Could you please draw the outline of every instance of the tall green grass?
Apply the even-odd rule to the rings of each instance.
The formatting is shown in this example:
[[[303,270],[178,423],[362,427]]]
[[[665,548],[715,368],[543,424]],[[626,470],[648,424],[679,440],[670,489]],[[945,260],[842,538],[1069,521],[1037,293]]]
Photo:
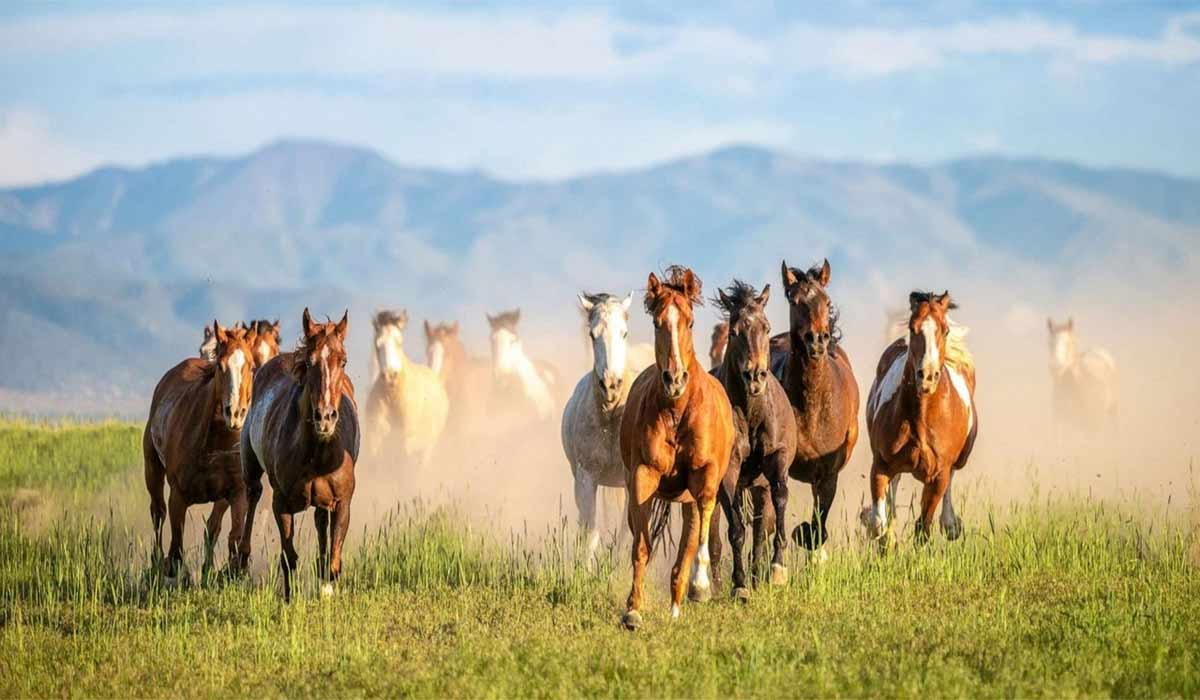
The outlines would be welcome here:
[[[90,423],[64,422],[31,422],[18,419],[0,419],[0,491],[18,488],[40,489],[47,488],[62,488],[94,490],[109,483],[113,478],[141,464],[141,425],[113,422]]]

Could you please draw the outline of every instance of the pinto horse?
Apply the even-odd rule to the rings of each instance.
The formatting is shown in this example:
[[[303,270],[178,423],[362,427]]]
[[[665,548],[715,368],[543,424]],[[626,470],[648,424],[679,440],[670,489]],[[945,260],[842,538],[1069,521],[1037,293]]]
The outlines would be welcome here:
[[[803,523],[793,531],[793,539],[808,550],[825,557],[823,545],[828,540],[827,519],[837,491],[840,472],[850,458],[858,436],[859,389],[848,357],[838,341],[837,313],[827,292],[832,270],[826,259],[823,264],[806,271],[781,263],[781,273],[789,306],[790,332],[772,338],[772,370],[783,385],[793,409],[797,428],[797,449],[790,471],[790,477],[811,485],[814,505],[812,521]]]
[[[693,305],[702,303],[701,282],[689,268],[669,267],[662,281],[651,272],[643,305],[654,321],[656,364],[643,370],[631,387],[620,431],[620,445],[627,476],[628,522],[633,539],[632,552],[633,581],[622,623],[628,630],[640,627],[645,571],[652,544],[650,524],[653,500],[682,502],[683,524],[679,548],[671,576],[672,618],[679,616],[693,559],[700,552],[692,582],[692,599],[703,600],[711,596],[709,534],[718,489],[728,467],[735,434],[731,406],[721,383],[701,368],[695,354],[692,330],[694,320]]]
[[[910,472],[924,485],[921,498],[921,513],[915,527],[919,541],[927,540],[940,499],[943,507],[940,523],[948,539],[955,540],[962,534],[962,522],[954,512],[951,496],[952,473],[966,465],[976,439],[979,425],[974,401],[975,369],[965,342],[966,329],[951,322],[946,313],[956,307],[948,293],[913,292],[910,296],[910,314],[907,337],[899,339],[883,352],[868,398],[867,420],[872,459],[870,486],[873,505],[863,510],[862,519],[870,535],[886,547],[893,541],[889,505],[894,502],[894,490],[901,474]]]
[[[586,542],[588,561],[593,561],[600,541],[597,510],[597,491],[602,489],[602,504],[616,512],[621,511],[626,478],[620,450],[619,430],[631,385],[642,368],[630,365],[628,337],[628,312],[632,302],[632,294],[623,298],[610,294],[584,294],[579,295],[580,307],[586,315],[592,347],[593,368],[580,379],[564,409],[561,427],[561,441],[574,479],[574,496]]]
[[[144,470],[158,557],[162,559],[162,526],[164,518],[170,517],[171,540],[163,571],[169,580],[177,577],[182,564],[182,550],[186,511],[191,504],[214,502],[207,524],[204,571],[211,569],[214,548],[225,511],[233,504],[229,545],[231,570],[238,565],[237,546],[247,509],[246,491],[238,458],[239,435],[251,404],[254,379],[252,353],[245,328],[225,329],[214,320],[211,332],[214,359],[188,358],[167,372],[155,388],[143,437]],[[163,502],[164,481],[170,485],[169,501]]]
[[[378,311],[373,318],[374,336],[372,366],[379,368],[366,404],[368,456],[377,457],[390,435],[398,438],[401,454],[421,467],[428,465],[445,429],[449,407],[446,389],[432,368],[411,361],[404,350],[404,332],[409,318],[406,311]]]
[[[342,547],[350,522],[350,507],[355,488],[355,463],[359,454],[360,436],[353,386],[345,372],[347,357],[344,345],[349,321],[345,314],[339,323],[315,323],[306,308],[303,314],[303,337],[295,352],[281,354],[262,367],[256,375],[258,392],[241,436],[241,460],[247,491],[250,516],[242,532],[241,557],[248,563],[255,508],[262,493],[262,477],[265,470],[273,490],[272,508],[280,535],[282,550],[280,561],[286,600],[291,600],[291,578],[299,558],[293,544],[295,514],[314,506],[319,549],[318,570],[326,580],[321,593],[330,595],[341,570]]]
[[[727,292],[720,289],[716,301],[727,315],[728,343],[721,366],[712,372],[722,384],[732,405],[735,435],[729,467],[723,479],[718,499],[728,521],[728,535],[733,561],[733,595],[743,600],[749,597],[742,553],[745,538],[747,490],[753,487],[761,492],[769,490],[775,521],[774,550],[771,567],[771,584],[782,585],[788,580],[784,558],[787,542],[785,531],[789,472],[796,453],[796,421],[787,394],[779,381],[770,371],[770,325],[765,312],[770,290],[769,284],[759,294],[751,285],[735,280]],[[756,580],[765,542],[765,525],[761,510],[756,515],[752,570]],[[711,547],[714,570],[719,566],[719,549]],[[761,502],[765,494],[759,493],[754,501]]]

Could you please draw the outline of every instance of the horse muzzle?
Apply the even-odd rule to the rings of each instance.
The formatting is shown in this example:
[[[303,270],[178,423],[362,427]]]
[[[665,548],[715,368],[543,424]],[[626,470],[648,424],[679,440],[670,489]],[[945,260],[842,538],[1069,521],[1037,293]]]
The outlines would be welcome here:
[[[748,369],[742,372],[742,377],[747,389],[747,393],[751,396],[760,396],[766,391],[768,371],[764,368],[758,368],[756,369]]]
[[[317,409],[314,421],[314,431],[319,439],[323,441],[327,440],[333,437],[336,432],[338,419],[338,411],[335,409]]]
[[[685,392],[689,376],[689,372],[685,370],[675,374],[664,371],[662,374],[662,382],[664,390],[668,398],[674,400],[680,398]]]
[[[222,410],[222,417],[227,426],[231,429],[236,430],[240,430],[244,425],[248,412],[248,407],[235,408],[231,406],[225,406]]]
[[[915,373],[918,382],[922,393],[929,394],[935,393],[940,383],[940,379],[942,374],[941,369],[930,372],[926,372],[922,369],[918,368]]]

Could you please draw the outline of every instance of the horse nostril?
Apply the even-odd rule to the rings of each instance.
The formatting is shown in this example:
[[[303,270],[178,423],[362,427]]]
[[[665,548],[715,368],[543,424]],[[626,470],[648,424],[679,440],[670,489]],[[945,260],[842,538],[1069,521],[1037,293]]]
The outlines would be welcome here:
[[[686,370],[682,373],[681,377],[682,381],[686,383],[689,377],[689,374]]]
[[[664,383],[669,385],[671,382],[671,376],[669,372],[664,371],[662,374],[662,379]]]

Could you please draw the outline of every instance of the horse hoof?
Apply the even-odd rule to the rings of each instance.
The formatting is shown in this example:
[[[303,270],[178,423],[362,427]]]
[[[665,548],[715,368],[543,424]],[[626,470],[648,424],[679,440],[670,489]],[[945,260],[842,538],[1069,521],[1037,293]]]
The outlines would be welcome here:
[[[956,517],[950,522],[942,524],[944,534],[949,541],[954,541],[960,538],[963,533],[963,526],[961,518]]]
[[[327,582],[321,585],[320,594],[322,598],[330,598],[334,596],[335,590],[333,584],[329,582]]]
[[[742,587],[733,588],[732,596],[734,600],[740,603],[745,604],[749,602],[751,595],[749,589]]]
[[[162,578],[164,588],[171,589],[178,589],[182,587],[182,576],[172,576],[164,575]]]
[[[691,587],[688,594],[689,600],[699,603],[709,602],[712,596],[712,591],[711,587],[702,587],[704,588]]]
[[[635,610],[630,610],[625,612],[621,619],[621,624],[626,630],[635,631],[641,627],[643,622],[640,613]]]
[[[789,574],[788,570],[785,566],[778,564],[772,564],[770,572],[770,577],[769,581],[772,586],[782,586],[787,584],[789,579]]]
[[[813,550],[809,550],[808,555],[808,561],[810,566],[819,566],[828,562],[829,560],[829,553],[823,546]]]

